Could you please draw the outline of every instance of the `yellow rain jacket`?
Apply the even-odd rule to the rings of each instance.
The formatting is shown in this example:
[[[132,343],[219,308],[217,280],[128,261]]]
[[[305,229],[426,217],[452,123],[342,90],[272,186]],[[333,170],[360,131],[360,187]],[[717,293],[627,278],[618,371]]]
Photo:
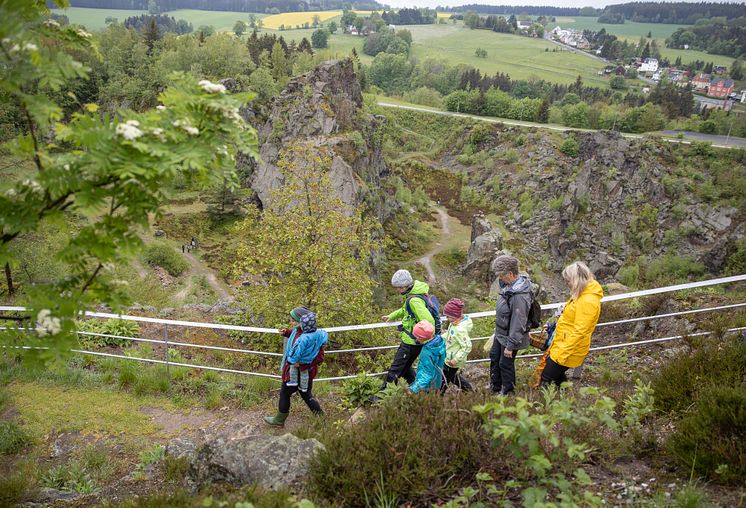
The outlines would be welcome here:
[[[564,367],[573,368],[580,366],[589,351],[592,334],[600,317],[600,301],[603,296],[603,289],[597,281],[591,279],[577,300],[571,299],[566,304],[557,324],[553,340],[549,350],[551,359],[556,363]]]

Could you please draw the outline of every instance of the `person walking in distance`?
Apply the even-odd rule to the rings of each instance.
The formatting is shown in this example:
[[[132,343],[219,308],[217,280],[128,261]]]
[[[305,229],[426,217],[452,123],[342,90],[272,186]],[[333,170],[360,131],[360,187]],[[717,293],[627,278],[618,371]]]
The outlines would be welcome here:
[[[422,350],[422,344],[417,342],[412,332],[415,325],[420,322],[424,321],[432,324],[437,332],[439,332],[439,319],[436,327],[436,319],[428,308],[427,299],[430,290],[429,285],[424,282],[414,280],[409,271],[401,269],[393,274],[391,283],[403,297],[402,307],[387,315],[382,316],[382,321],[402,320],[398,328],[401,342],[389,369],[381,390],[385,389],[388,383],[396,383],[401,376],[411,385],[414,381],[416,376],[412,366]]]
[[[504,395],[513,395],[515,382],[515,357],[519,351],[528,347],[529,343],[529,329],[528,318],[533,296],[532,291],[532,283],[526,275],[519,275],[518,259],[509,255],[501,255],[494,261],[494,268],[499,280],[500,292],[496,306],[496,321],[494,341],[490,354],[490,366],[491,388],[492,393]]]

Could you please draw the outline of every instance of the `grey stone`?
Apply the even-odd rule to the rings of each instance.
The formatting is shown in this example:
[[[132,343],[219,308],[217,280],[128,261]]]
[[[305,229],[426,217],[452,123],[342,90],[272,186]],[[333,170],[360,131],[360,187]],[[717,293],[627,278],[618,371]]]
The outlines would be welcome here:
[[[156,229],[154,232],[154,236],[157,237],[163,237],[167,234],[161,229]]]
[[[76,492],[70,491],[65,491],[49,488],[42,488],[39,492],[39,496],[36,501],[54,502],[57,501],[69,501],[76,500],[82,496]]]
[[[193,441],[182,438],[175,438],[166,445],[165,454],[177,458],[186,458],[191,462],[194,458],[196,454],[197,444]]]
[[[196,484],[200,486],[215,482],[224,482],[236,485],[258,484],[267,489],[295,488],[301,485],[307,475],[309,462],[312,456],[325,448],[320,442],[314,439],[301,439],[291,434],[287,433],[279,436],[256,435],[252,436],[223,436],[207,442],[198,449],[191,466],[189,475]]]

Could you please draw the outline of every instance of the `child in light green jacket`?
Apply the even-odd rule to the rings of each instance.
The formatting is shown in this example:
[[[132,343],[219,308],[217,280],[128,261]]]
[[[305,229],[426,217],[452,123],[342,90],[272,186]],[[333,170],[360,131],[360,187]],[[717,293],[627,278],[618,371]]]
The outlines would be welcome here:
[[[447,301],[443,312],[450,323],[444,337],[446,344],[446,356],[444,368],[444,374],[446,381],[442,388],[442,393],[452,384],[465,391],[472,391],[474,387],[458,372],[465,367],[467,358],[472,348],[470,337],[473,323],[469,316],[463,313],[464,301],[455,298]]]

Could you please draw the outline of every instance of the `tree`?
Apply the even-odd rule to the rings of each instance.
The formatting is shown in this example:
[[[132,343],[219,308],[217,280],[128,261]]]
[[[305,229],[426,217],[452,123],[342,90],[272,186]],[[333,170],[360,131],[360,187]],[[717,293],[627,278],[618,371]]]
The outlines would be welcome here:
[[[545,97],[541,104],[541,105],[537,113],[536,121],[542,123],[548,123],[549,119],[550,108],[551,104],[548,98]]]
[[[331,159],[324,148],[319,154],[307,144],[286,147],[277,164],[283,176],[284,184],[275,191],[270,204],[261,212],[255,207],[249,207],[246,218],[235,228],[235,235],[239,240],[233,273],[257,281],[244,288],[243,299],[248,307],[250,319],[269,326],[277,326],[286,320],[287,309],[302,304],[314,310],[329,324],[351,322],[366,314],[371,302],[373,283],[369,276],[369,261],[373,248],[372,234],[373,225],[362,218],[361,210],[346,205],[335,193],[329,175]]]
[[[464,25],[472,29],[478,28],[480,23],[480,17],[477,13],[473,12],[468,12],[464,14]]]
[[[368,77],[371,83],[379,87],[388,93],[403,93],[404,90],[408,89],[409,79],[412,73],[413,67],[405,55],[397,54],[379,53],[374,59],[369,69]]]
[[[651,43],[647,42],[646,43],[641,54],[641,58],[644,60],[648,58],[650,58],[651,53],[650,50],[650,44]]]
[[[614,76],[610,78],[609,83],[610,88],[617,90],[623,90],[627,88],[626,82],[624,77],[620,76]]]
[[[288,81],[288,66],[284,49],[279,42],[275,42],[272,48],[271,54],[272,70],[272,74],[274,79],[282,89]]]
[[[249,27],[253,29],[256,28],[257,24],[257,18],[255,14],[252,13],[248,15],[248,23]]]
[[[318,27],[321,23],[321,19],[320,15],[316,14],[314,14],[312,18],[312,23],[313,27]]]
[[[247,26],[246,22],[242,21],[243,20],[238,20],[234,25],[233,30],[236,36],[240,36],[239,37],[245,33]]]
[[[739,80],[743,79],[744,75],[742,60],[737,58],[733,63],[731,67],[730,76],[735,80]]]
[[[479,58],[486,58],[487,56],[487,52],[485,49],[481,48],[477,48],[475,51],[475,56]]]
[[[312,33],[311,42],[313,47],[318,49],[327,48],[328,42],[329,32],[324,29],[317,29]]]
[[[93,60],[92,36],[78,27],[64,28],[43,22],[42,2],[0,2],[0,18],[11,23],[0,23],[0,39],[11,39],[20,49],[0,55],[0,67],[4,68],[3,87],[25,117],[25,132],[9,145],[14,157],[32,162],[36,172],[23,181],[0,183],[0,264],[12,266],[20,261],[12,252],[16,242],[44,225],[69,213],[91,212],[86,222],[56,247],[55,256],[67,265],[66,276],[29,287],[21,302],[28,308],[35,331],[18,335],[6,331],[0,338],[6,344],[16,340],[30,346],[45,345],[49,350],[32,350],[27,353],[50,361],[65,354],[77,341],[75,322],[81,311],[101,303],[118,307],[127,300],[124,283],[113,279],[112,264],[123,263],[143,246],[138,231],[149,224],[149,217],[161,213],[166,191],[178,178],[190,185],[214,185],[235,176],[235,153],[242,152],[258,158],[256,131],[238,115],[238,107],[252,99],[251,94],[226,95],[223,86],[184,75],[173,75],[172,85],[158,96],[163,106],[140,114],[121,107],[115,115],[101,115],[94,104],[88,104],[63,123],[62,108],[55,100],[70,82],[88,79],[90,70],[72,55],[87,55]],[[54,129],[54,139],[46,135]]]
[[[214,34],[215,33],[215,29],[213,26],[209,25],[202,25],[196,30],[200,33],[201,37],[206,38]]]
[[[337,31],[338,27],[336,22],[335,21],[331,21],[328,26],[328,30],[330,34],[334,34]]]
[[[152,52],[156,42],[160,39],[161,36],[159,30],[155,17],[151,17],[145,26],[142,33],[143,39],[148,49],[149,56]]]
[[[298,46],[298,51],[300,52],[304,52],[313,55],[313,50],[311,44],[308,40],[308,39],[304,37],[301,41]]]
[[[149,0],[148,3],[148,13],[152,15],[156,15],[160,13],[156,0]]]

